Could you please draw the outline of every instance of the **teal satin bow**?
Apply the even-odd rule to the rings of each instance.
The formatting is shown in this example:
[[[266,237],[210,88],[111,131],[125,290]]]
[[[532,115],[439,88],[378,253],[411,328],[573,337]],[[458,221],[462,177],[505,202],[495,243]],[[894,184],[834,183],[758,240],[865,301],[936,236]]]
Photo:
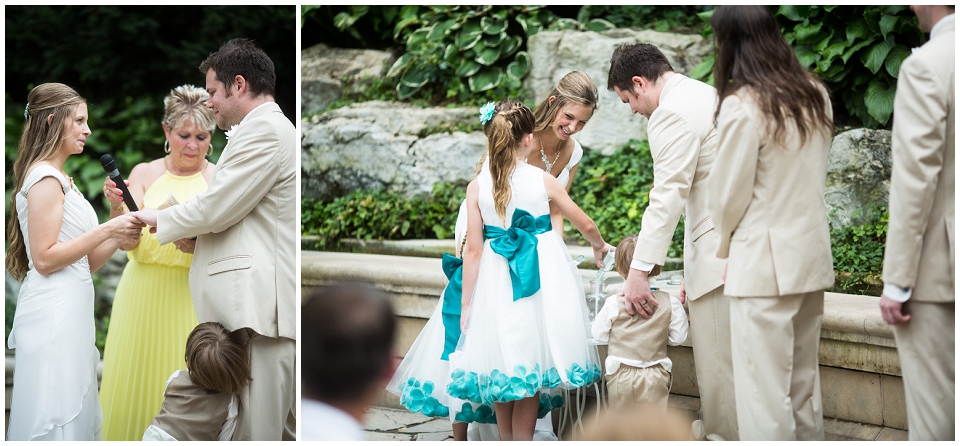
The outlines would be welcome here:
[[[441,356],[441,360],[448,360],[449,356],[456,348],[461,334],[460,323],[462,307],[462,270],[463,260],[446,253],[442,257],[442,270],[449,281],[444,291],[441,312],[445,335],[444,348]]]
[[[511,226],[505,230],[495,226],[484,225],[484,239],[491,239],[490,246],[494,252],[503,256],[508,260],[513,290],[513,300],[516,301],[522,298],[531,296],[540,290],[540,283],[539,260],[537,248],[538,241],[536,235],[550,231],[552,227],[549,213],[535,218],[527,211],[520,209],[516,209],[512,218]]]

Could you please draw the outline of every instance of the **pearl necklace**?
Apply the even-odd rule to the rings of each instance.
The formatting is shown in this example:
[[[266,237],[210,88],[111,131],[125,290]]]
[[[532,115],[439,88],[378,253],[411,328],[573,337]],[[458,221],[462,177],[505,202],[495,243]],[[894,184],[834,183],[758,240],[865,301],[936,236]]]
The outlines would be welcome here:
[[[545,166],[545,172],[552,174],[552,169],[557,162],[559,158],[560,152],[560,141],[558,141],[557,149],[557,153],[555,158],[553,162],[549,162],[545,154],[542,142],[542,134],[540,139],[538,138],[540,146],[540,150],[541,158]]]

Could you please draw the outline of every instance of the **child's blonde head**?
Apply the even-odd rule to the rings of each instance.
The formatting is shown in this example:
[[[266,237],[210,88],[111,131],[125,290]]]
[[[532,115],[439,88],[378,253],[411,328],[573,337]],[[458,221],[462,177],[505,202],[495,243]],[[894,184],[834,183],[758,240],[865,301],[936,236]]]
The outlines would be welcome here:
[[[188,367],[189,376],[192,382],[210,392],[223,392],[230,393],[237,392],[245,385],[252,380],[250,372],[249,356],[245,347],[238,337],[224,328],[221,324],[214,322],[205,322],[198,325],[189,335],[186,345],[185,359]]]
[[[506,224],[506,207],[511,195],[509,179],[516,163],[517,151],[520,147],[524,138],[533,132],[535,121],[532,111],[520,102],[509,98],[505,98],[496,104],[493,117],[484,124],[484,132],[488,139],[488,155],[493,185],[495,207],[498,215]]]
[[[615,256],[615,267],[618,273],[625,279],[626,279],[630,270],[634,252],[636,247],[637,235],[631,235],[621,240],[616,249]],[[653,277],[659,275],[661,271],[661,265],[655,265],[653,269],[649,273],[648,277]]]

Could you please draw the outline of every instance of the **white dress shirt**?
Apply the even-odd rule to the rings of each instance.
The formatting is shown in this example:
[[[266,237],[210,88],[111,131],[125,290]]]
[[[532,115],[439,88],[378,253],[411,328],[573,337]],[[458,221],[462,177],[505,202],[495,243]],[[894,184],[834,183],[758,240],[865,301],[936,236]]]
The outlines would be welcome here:
[[[301,428],[300,441],[368,441],[367,435],[362,425],[353,417],[339,409],[323,402],[302,398],[301,403],[301,417],[298,417]]]
[[[615,293],[607,297],[602,308],[598,313],[591,327],[591,334],[596,341],[606,343],[609,339],[612,322],[621,311],[627,311],[622,307],[618,305],[618,294]],[[679,345],[687,339],[689,324],[686,313],[678,298],[670,296],[672,314],[668,332],[667,344],[673,346]],[[667,372],[671,372],[672,362],[669,357],[650,362],[632,359],[623,358],[608,354],[605,361],[606,374],[611,375],[617,371],[621,364],[641,368],[647,368],[661,363]]]

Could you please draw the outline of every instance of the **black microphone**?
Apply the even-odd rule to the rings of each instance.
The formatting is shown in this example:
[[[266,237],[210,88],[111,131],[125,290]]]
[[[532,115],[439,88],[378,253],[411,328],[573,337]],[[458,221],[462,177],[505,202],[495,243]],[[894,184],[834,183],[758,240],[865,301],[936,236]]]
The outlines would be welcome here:
[[[115,164],[113,157],[109,154],[104,154],[100,159],[103,168],[110,178],[123,193],[123,199],[129,210],[134,212],[138,211],[138,208],[122,178]]]

